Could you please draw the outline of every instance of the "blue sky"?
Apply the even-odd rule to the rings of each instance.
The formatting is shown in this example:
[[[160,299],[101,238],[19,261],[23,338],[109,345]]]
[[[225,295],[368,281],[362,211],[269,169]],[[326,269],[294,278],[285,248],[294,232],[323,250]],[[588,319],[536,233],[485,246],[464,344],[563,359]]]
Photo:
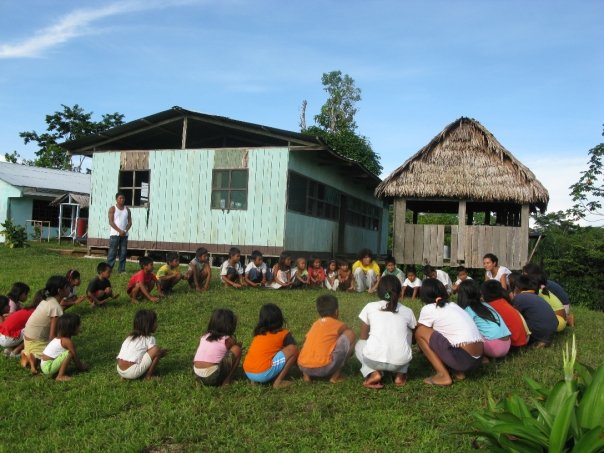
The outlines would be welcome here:
[[[568,188],[586,166],[588,150],[602,141],[604,117],[604,1],[347,1],[306,1],[302,2],[223,0],[129,0],[115,1],[25,0],[18,2],[0,0],[0,154],[14,150],[29,158],[36,149],[20,142],[19,131],[45,129],[44,116],[61,108],[60,104],[77,104],[98,115],[118,111],[130,121],[177,105],[194,110],[297,131],[301,100],[308,100],[307,118],[310,122],[326,98],[320,82],[322,73],[338,69],[352,76],[363,93],[357,116],[358,131],[369,138],[382,160],[385,177],[460,115],[476,118],[510,151],[533,170],[551,193],[550,211],[569,206]]]

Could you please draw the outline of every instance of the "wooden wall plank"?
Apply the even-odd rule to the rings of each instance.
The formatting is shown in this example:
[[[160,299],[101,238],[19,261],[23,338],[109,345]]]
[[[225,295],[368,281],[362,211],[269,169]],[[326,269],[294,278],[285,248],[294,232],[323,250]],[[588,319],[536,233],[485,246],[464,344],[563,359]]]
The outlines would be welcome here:
[[[467,265],[467,259],[464,257],[467,256],[467,251],[465,243],[466,239],[465,238],[466,231],[467,231],[465,223],[466,215],[466,200],[460,200],[458,207],[458,224],[459,228],[458,233],[458,243],[457,250],[458,252],[457,261],[466,261],[466,267]]]
[[[451,228],[451,235],[450,264],[451,267],[456,266],[459,264],[457,259],[458,255],[458,249],[457,251],[458,243],[458,236],[459,226],[453,225]]]
[[[399,264],[405,262],[405,247],[406,249],[405,240],[406,218],[406,200],[402,199],[395,199],[394,206],[393,235],[393,255]]]
[[[437,225],[436,244],[436,266],[442,267],[443,265],[444,246],[445,232],[445,225]]]
[[[521,232],[520,230],[521,245],[519,261],[519,267],[523,266],[527,263],[528,257],[529,234],[529,230],[530,210],[528,205],[523,205],[521,209]]]
[[[413,224],[414,229],[413,258],[413,264],[424,264],[423,258],[424,242],[424,225]]]
[[[403,264],[415,264],[414,257],[414,241],[415,225],[411,224],[405,224],[404,234],[403,259]]]
[[[423,225],[423,245],[422,258],[421,263],[430,263],[431,238],[430,229],[430,225]]]

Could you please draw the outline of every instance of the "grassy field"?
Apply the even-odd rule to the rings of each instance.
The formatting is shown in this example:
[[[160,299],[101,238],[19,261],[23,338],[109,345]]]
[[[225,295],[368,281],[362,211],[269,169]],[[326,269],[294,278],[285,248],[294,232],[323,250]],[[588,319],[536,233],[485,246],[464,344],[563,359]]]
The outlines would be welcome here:
[[[239,317],[237,337],[248,346],[260,306],[269,301],[279,304],[298,343],[302,342],[306,331],[316,318],[314,302],[320,290],[281,292],[265,290],[224,290],[215,279],[209,292],[202,294],[191,293],[183,285],[171,296],[152,306],[159,315],[158,343],[171,351],[160,364],[158,381],[121,382],[115,370],[115,358],[122,342],[130,330],[134,313],[140,306],[132,306],[124,296],[105,309],[92,309],[85,304],[71,309],[82,316],[82,334],[74,339],[80,356],[91,368],[89,372],[77,374],[71,382],[59,383],[40,376],[34,377],[20,367],[15,359],[0,358],[0,451],[8,451],[240,451],[246,449],[252,451],[294,450],[299,451],[464,451],[471,448],[471,437],[455,433],[469,427],[471,411],[484,405],[487,388],[498,398],[511,392],[527,395],[528,389],[521,377],[528,376],[545,383],[552,383],[561,377],[561,348],[570,335],[568,331],[558,336],[552,347],[545,350],[531,350],[482,368],[465,381],[456,383],[450,389],[424,386],[422,379],[430,375],[431,368],[415,347],[407,386],[399,388],[389,385],[379,392],[362,388],[358,362],[353,358],[345,369],[347,380],[338,386],[323,382],[304,384],[298,371],[294,372],[295,385],[276,391],[266,386],[249,386],[239,370],[237,381],[227,389],[204,388],[195,381],[192,372],[192,358],[211,311],[219,307],[231,308]],[[13,281],[25,281],[34,289],[41,288],[50,274],[64,274],[70,268],[77,268],[83,275],[82,293],[99,260],[63,257],[37,244],[25,250],[0,249],[0,260],[3,270],[0,276],[0,293],[6,293]],[[604,328],[604,315],[576,307],[578,355],[581,362],[594,366],[603,361],[604,345],[600,336]],[[367,294],[338,294],[342,319],[358,332],[359,324],[357,316],[364,304],[376,298]],[[128,275],[112,277],[113,287],[124,294]],[[408,301],[417,317],[421,303]],[[127,263],[129,275],[138,268],[134,263]]]

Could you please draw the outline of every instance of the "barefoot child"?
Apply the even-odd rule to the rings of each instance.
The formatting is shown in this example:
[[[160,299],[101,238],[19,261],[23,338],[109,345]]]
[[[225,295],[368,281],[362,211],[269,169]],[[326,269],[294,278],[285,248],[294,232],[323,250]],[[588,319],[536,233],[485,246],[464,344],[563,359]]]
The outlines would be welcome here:
[[[4,352],[12,357],[16,357],[20,354],[24,347],[23,340],[23,330],[29,318],[43,299],[43,293],[39,290],[35,295],[30,306],[17,311],[7,317],[0,326],[0,346],[6,348]],[[27,359],[23,354],[22,359],[22,367],[27,366]]]
[[[23,303],[27,300],[30,290],[29,286],[22,282],[15,282],[12,286],[11,291],[7,294],[8,300],[8,305],[9,307],[8,314],[11,314],[21,309]]]
[[[80,296],[78,298],[77,292],[77,288],[81,283],[81,279],[80,272],[74,269],[71,269],[67,272],[66,277],[70,286],[70,291],[69,295],[61,300],[60,304],[64,311],[72,306],[81,303],[85,298],[86,300],[86,295]]]
[[[307,288],[309,284],[309,274],[307,268],[307,263],[305,258],[300,257],[296,259],[296,265],[292,271],[291,277],[292,279],[292,288],[294,289]]]
[[[172,292],[177,283],[186,278],[185,275],[180,273],[180,262],[179,255],[175,252],[171,252],[167,254],[166,263],[160,267],[156,275],[159,285],[163,293],[168,293]]]
[[[246,285],[253,288],[253,287],[262,288],[266,286],[268,282],[272,281],[271,273],[266,263],[264,262],[262,253],[258,250],[253,250],[251,256],[251,260],[245,268],[244,277]]]
[[[331,259],[328,264],[326,273],[325,282],[325,286],[328,290],[337,291],[339,285],[338,274],[337,262],[335,259]]]
[[[159,298],[163,296],[163,294],[158,281],[156,277],[153,273],[153,268],[154,262],[150,257],[144,256],[139,259],[140,270],[131,277],[128,283],[127,292],[131,299],[132,303],[137,304],[139,299],[145,298],[152,302],[158,302]],[[157,286],[158,297],[151,295],[151,291]]]
[[[109,279],[112,272],[112,268],[107,262],[102,262],[97,265],[97,277],[90,281],[86,293],[88,299],[93,306],[104,306],[108,299],[112,298],[115,299],[120,296],[118,294],[114,295],[112,290],[111,283]]]
[[[526,324],[522,316],[512,305],[507,298],[507,291],[504,290],[499,282],[495,280],[489,280],[482,283],[481,288],[481,293],[482,299],[492,307],[502,318],[511,333],[511,348],[518,348],[526,346],[528,342],[528,334]]]
[[[402,288],[397,277],[390,274],[380,279],[377,290],[380,301],[370,303],[365,306],[359,315],[361,322],[360,336],[355,348],[355,353],[361,365],[361,372],[364,378],[363,384],[366,388],[377,389],[383,388],[383,372],[389,372],[394,374],[394,382],[396,386],[402,386],[406,384],[408,367],[412,357],[411,347],[413,332],[416,326],[416,319],[411,309],[400,304],[399,301],[402,297]]]
[[[403,283],[402,289],[403,293],[403,297],[411,298],[412,300],[416,299],[421,288],[421,279],[417,278],[416,272],[415,268],[408,267],[406,275],[406,278]]]
[[[63,315],[63,310],[58,302],[68,295],[70,290],[69,283],[65,277],[61,276],[53,276],[49,278],[43,291],[45,299],[41,301],[33,313],[29,318],[23,330],[24,340],[24,349],[22,353],[22,365],[29,366],[32,374],[37,374],[36,359],[39,359],[50,340],[55,338],[57,333],[57,322],[59,317]],[[23,361],[24,356],[27,362]]]
[[[188,270],[186,275],[190,288],[200,292],[208,290],[211,279],[211,267],[209,263],[209,253],[207,249],[203,247],[201,247],[196,250],[195,258],[190,261]]]
[[[74,336],[79,334],[81,321],[79,315],[72,313],[66,313],[59,318],[57,324],[57,335],[46,347],[42,353],[40,367],[44,374],[50,377],[56,376],[56,381],[67,381],[72,379],[67,373],[68,368],[71,362],[75,364],[78,370],[85,371],[88,369],[80,360],[76,352],[75,347],[71,339]]]
[[[325,271],[321,264],[321,258],[313,258],[311,267],[308,268],[309,286],[317,288],[323,287],[326,276]]]
[[[339,320],[338,300],[333,295],[321,295],[316,300],[316,307],[320,317],[311,327],[306,336],[305,342],[298,359],[298,364],[306,382],[311,382],[313,378],[329,378],[331,383],[338,383],[344,379],[341,373],[343,367],[352,354],[355,337],[354,333],[346,324]]]
[[[338,276],[338,280],[339,282],[338,289],[342,291],[355,292],[355,281],[353,277],[352,273],[349,267],[349,263],[345,260],[339,261]]]
[[[277,305],[269,303],[262,306],[260,310],[258,323],[253,332],[253,338],[243,364],[243,368],[248,378],[253,383],[265,383],[273,381],[273,388],[284,387],[292,383],[284,380],[290,369],[296,362],[298,355],[298,349],[291,333],[283,327],[285,322],[282,312]]]
[[[235,247],[231,247],[229,251],[229,258],[222,263],[220,274],[222,281],[225,287],[229,287],[237,289],[241,288],[243,286],[242,277],[243,279],[244,270],[240,262],[241,258],[240,250]]]
[[[398,278],[402,286],[404,282],[403,273],[397,266],[394,258],[390,256],[386,258],[385,263],[385,269],[382,274],[382,277],[388,275],[392,275]]]
[[[456,378],[460,380],[465,379],[465,373],[476,368],[481,364],[483,352],[483,341],[479,331],[469,315],[456,304],[449,301],[446,288],[439,280],[432,278],[426,278],[422,284],[420,296],[424,305],[421,311],[417,329],[415,335],[418,345],[435,370],[435,374],[431,377],[425,379],[424,383],[431,385],[447,386],[452,384],[451,376],[447,367],[452,369]]]
[[[274,265],[272,272],[274,278],[272,283],[270,284],[270,288],[275,289],[283,289],[290,288],[292,284],[291,273],[291,257],[283,252],[280,256],[278,263]]]
[[[362,249],[359,253],[359,259],[353,263],[352,268],[353,277],[355,281],[356,292],[363,292],[374,293],[377,289],[381,275],[378,263],[374,260],[373,253],[368,249]]]
[[[157,316],[154,310],[139,310],[135,316],[133,324],[133,330],[123,343],[117,358],[117,372],[123,380],[128,380],[137,379],[144,375],[146,379],[152,379],[160,359],[167,354],[167,350],[163,349],[156,345],[156,338],[152,335],[157,329]]]
[[[202,336],[194,358],[193,371],[204,385],[213,386],[224,386],[230,384],[241,358],[242,346],[234,336],[237,324],[237,318],[231,310],[225,309],[215,309],[211,316],[206,333]]]

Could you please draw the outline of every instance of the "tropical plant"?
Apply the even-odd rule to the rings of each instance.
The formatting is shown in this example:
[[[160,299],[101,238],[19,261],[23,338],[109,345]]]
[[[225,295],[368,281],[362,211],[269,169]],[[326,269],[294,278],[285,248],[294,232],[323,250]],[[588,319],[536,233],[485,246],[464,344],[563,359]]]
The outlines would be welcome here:
[[[27,233],[24,227],[14,224],[11,219],[7,219],[4,223],[0,224],[4,228],[0,231],[0,235],[5,237],[4,243],[6,247],[13,248],[22,248],[27,246]]]
[[[561,452],[594,453],[604,451],[604,362],[595,370],[576,362],[576,348],[574,335],[570,352],[568,342],[563,355],[564,379],[556,383],[552,388],[548,388],[531,379],[524,378],[535,395],[528,403],[514,394],[496,403],[489,391],[486,410],[474,412],[474,430],[466,433],[479,436],[475,444],[486,443],[490,451],[523,452]]]

